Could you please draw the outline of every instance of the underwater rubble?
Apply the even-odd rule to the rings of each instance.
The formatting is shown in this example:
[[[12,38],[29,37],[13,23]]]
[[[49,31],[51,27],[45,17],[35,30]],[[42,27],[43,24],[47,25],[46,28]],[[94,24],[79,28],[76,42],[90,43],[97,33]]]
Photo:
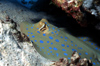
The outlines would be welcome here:
[[[97,30],[98,29],[100,28],[98,25],[100,24],[100,1],[98,0],[53,0],[51,1],[59,7],[63,9],[61,10],[63,10],[67,13],[71,15],[75,20],[76,18],[76,20],[81,26],[86,27],[88,25],[93,25],[97,26]]]
[[[53,65],[60,66],[92,66],[92,61],[90,60],[86,60],[88,59],[84,58],[80,60],[80,58],[81,58],[77,52],[73,52],[71,59],[71,60],[70,64],[67,58],[63,58],[59,59],[59,62],[57,62]]]
[[[79,59],[81,58],[77,52],[73,52],[71,59],[71,63],[70,60],[69,62],[67,58],[60,58],[59,61],[53,61],[45,58],[38,53],[34,47],[34,44],[31,43],[28,37],[24,34],[17,30],[18,25],[17,24],[14,20],[10,19],[9,16],[8,17],[7,15],[5,20],[0,20],[0,66],[92,66],[92,61],[90,60],[85,59],[87,58]]]

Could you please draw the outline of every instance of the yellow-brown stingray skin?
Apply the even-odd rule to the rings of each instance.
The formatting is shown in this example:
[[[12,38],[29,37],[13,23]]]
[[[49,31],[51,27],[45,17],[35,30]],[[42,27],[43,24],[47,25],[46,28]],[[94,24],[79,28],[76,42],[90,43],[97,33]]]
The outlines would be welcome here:
[[[100,52],[100,51],[94,48],[98,47],[94,45],[91,45],[91,42],[85,41],[83,41],[85,38],[82,39],[74,37],[74,36],[70,34],[65,32],[66,31],[60,30],[55,26],[49,23],[47,20],[43,19],[39,22],[34,24],[33,23],[23,22],[20,24],[20,28],[22,32],[26,34],[30,39],[33,42],[34,46],[39,53],[46,58],[53,60],[57,60],[62,57],[66,57],[66,58],[70,59],[71,55],[74,52],[72,51],[76,51],[80,54],[81,58],[86,58],[92,60],[92,61],[94,64],[95,65],[96,63],[96,66],[99,66],[98,61],[95,60],[100,58],[99,54]],[[38,30],[43,26],[40,27],[39,24],[40,22],[44,22],[47,26],[46,33],[44,30],[43,32]],[[36,32],[38,31],[41,33]]]

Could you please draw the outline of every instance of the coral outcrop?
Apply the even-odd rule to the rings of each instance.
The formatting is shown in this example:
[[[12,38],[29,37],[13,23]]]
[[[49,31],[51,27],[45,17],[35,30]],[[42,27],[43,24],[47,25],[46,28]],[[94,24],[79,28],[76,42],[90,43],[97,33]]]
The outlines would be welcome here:
[[[61,9],[63,10],[67,13],[71,15],[74,19],[76,19],[77,22],[82,26],[87,26],[89,24],[93,24],[91,25],[96,24],[98,23],[98,19],[100,23],[99,17],[100,19],[100,5],[99,0],[52,0],[53,2],[54,3],[59,7],[63,8]],[[94,21],[95,20],[97,21]]]

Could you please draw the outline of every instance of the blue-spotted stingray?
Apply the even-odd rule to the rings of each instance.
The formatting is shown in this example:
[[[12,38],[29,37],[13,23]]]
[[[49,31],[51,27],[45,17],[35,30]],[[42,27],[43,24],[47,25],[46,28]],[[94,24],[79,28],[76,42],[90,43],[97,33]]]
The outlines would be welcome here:
[[[49,23],[46,19],[43,19],[37,23],[22,22],[20,25],[20,27],[21,31],[27,35],[30,39],[33,42],[34,46],[39,53],[46,58],[53,60],[58,60],[60,58],[64,57],[69,59],[69,61],[71,56],[73,52],[73,51],[77,51],[81,57],[82,58],[86,58],[92,60],[94,66],[100,66],[99,63],[100,65],[100,54],[99,56],[100,51],[99,47],[96,47],[98,46],[94,43],[88,41],[87,38],[78,38],[62,30],[61,30],[57,27]]]

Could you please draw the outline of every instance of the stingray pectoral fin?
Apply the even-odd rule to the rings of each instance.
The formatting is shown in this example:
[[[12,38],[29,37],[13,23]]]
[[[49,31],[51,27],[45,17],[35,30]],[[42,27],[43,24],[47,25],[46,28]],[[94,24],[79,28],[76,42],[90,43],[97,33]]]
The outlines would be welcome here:
[[[90,47],[93,52],[93,56],[94,60],[98,60],[99,63],[100,61],[100,49],[99,51],[100,47],[97,46],[96,43],[93,42],[92,39],[91,39],[88,37],[78,37],[78,39],[84,42],[85,45],[86,43],[86,46]],[[93,59],[92,58],[92,60],[93,60]]]
[[[20,24],[20,28],[21,32],[24,32],[26,28],[27,31],[28,29],[28,28],[31,23],[27,22],[21,22]]]

